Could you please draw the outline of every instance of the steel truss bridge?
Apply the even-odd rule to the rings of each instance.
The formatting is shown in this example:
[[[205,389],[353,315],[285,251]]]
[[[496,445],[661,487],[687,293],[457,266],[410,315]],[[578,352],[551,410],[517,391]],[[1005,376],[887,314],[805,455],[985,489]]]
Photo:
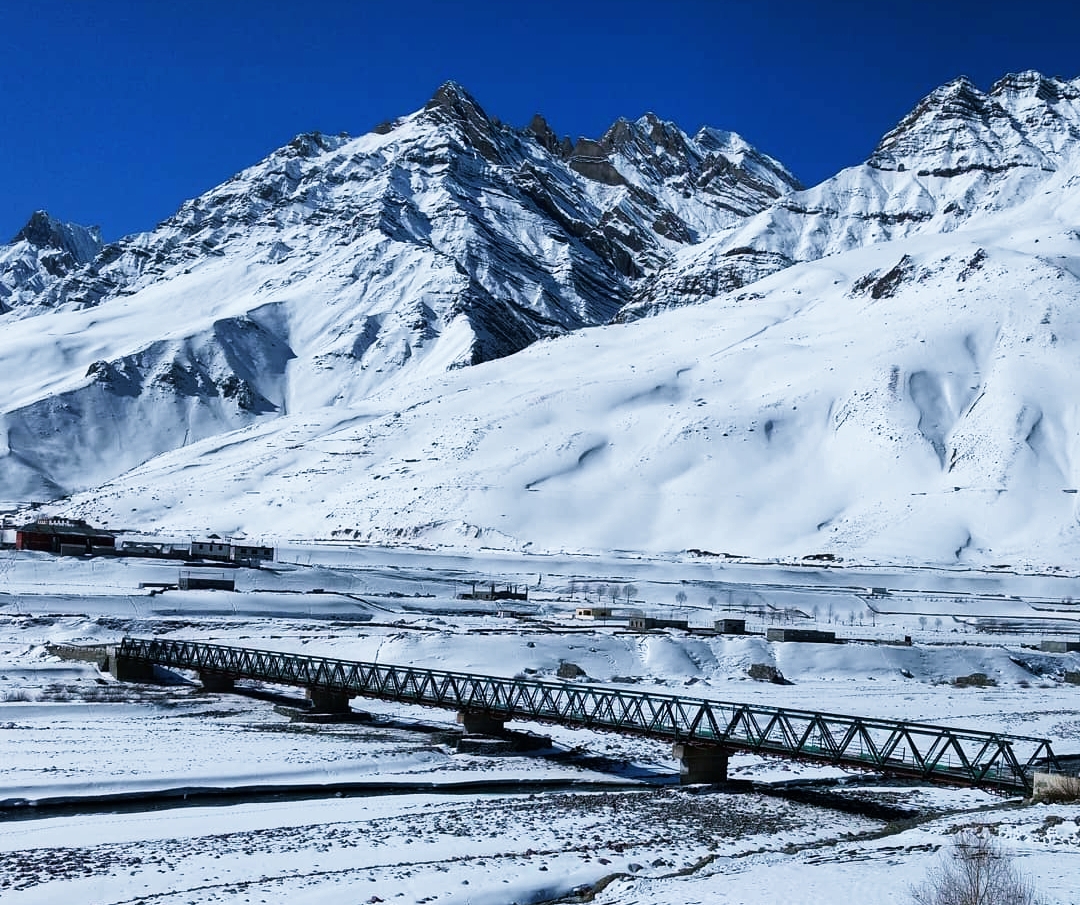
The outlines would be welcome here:
[[[986,787],[1009,792],[1030,793],[1034,770],[1053,771],[1061,768],[1048,740],[934,725],[684,697],[565,682],[485,676],[405,666],[361,662],[186,641],[123,638],[116,651],[118,661],[195,670],[204,678],[245,679],[307,688],[309,692],[347,699],[356,696],[452,709],[495,725],[511,720],[525,720],[633,734],[696,748],[777,756],[864,769],[926,781]]]

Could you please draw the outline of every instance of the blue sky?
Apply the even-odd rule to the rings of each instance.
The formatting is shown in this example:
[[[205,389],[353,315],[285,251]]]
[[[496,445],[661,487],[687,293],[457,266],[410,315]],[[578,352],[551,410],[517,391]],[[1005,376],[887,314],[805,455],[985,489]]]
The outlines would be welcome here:
[[[106,240],[153,227],[188,198],[200,194],[304,131],[364,133],[379,122],[416,110],[449,78],[463,84],[492,116],[519,126],[541,111],[559,134],[599,136],[613,120],[652,111],[691,132],[705,124],[736,131],[812,184],[866,158],[882,134],[934,87],[964,73],[985,89],[1006,72],[1029,68],[1070,78],[1080,76],[1080,3],[1049,0],[1031,4],[945,0],[890,3],[687,0],[546,0],[540,3],[326,0],[312,3],[242,0],[15,0],[4,2],[0,51],[0,242],[9,240],[35,209],[44,208],[62,219],[101,226]]]

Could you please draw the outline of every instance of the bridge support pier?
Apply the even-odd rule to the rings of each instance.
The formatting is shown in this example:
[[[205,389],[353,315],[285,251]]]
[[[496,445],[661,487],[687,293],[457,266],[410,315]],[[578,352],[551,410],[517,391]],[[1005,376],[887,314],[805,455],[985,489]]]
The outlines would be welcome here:
[[[307,696],[311,703],[311,709],[315,712],[329,714],[346,714],[351,712],[350,703],[351,697],[347,692],[313,687],[308,687]]]
[[[673,746],[673,754],[680,762],[680,784],[713,783],[726,782],[729,753],[726,749],[719,747],[702,747],[679,743]]]
[[[230,693],[234,691],[235,685],[235,679],[231,674],[213,671],[200,671],[199,676],[200,683],[202,684],[204,691],[212,693]]]
[[[108,670],[117,681],[141,683],[157,683],[154,664],[148,662],[126,658],[118,655],[115,647],[110,647],[107,652],[108,658]]]
[[[499,719],[488,714],[469,711],[460,711],[457,716],[457,722],[463,726],[465,734],[470,735],[501,736],[505,731],[505,720]]]

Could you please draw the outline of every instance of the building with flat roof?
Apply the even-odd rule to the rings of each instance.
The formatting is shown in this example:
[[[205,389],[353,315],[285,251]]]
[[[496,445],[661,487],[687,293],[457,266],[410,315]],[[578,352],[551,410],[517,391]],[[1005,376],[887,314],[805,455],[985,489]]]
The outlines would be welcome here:
[[[653,615],[635,614],[629,618],[629,627],[633,630],[646,631],[654,629],[660,629],[669,628],[685,630],[689,629],[689,619],[679,619]]]
[[[767,641],[784,642],[821,643],[836,643],[835,632],[829,631],[789,628],[768,628],[766,634]]]
[[[17,529],[15,535],[15,546],[17,550],[30,550],[61,555],[110,555],[116,553],[115,535],[101,529],[97,529],[82,520],[50,517],[36,520]]]
[[[589,619],[609,619],[613,617],[613,610],[611,606],[601,605],[584,604],[576,607],[575,612],[575,617]]]

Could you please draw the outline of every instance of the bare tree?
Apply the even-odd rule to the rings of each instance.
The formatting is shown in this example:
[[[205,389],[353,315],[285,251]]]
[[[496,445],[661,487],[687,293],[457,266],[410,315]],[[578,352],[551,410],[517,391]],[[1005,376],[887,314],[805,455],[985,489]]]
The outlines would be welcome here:
[[[921,629],[925,630],[928,621],[926,616],[919,616],[918,621]]]
[[[676,593],[675,598],[676,602],[681,606],[686,603],[687,597],[686,593],[681,590]]]
[[[916,905],[1037,905],[1038,899],[1033,885],[1014,865],[1011,858],[994,838],[987,827],[961,830],[943,861],[931,869],[924,883],[911,889],[911,897]]]
[[[638,590],[636,586],[632,584],[627,584],[624,589],[625,594],[626,596],[627,604],[629,604],[632,598],[636,596],[638,592]]]

